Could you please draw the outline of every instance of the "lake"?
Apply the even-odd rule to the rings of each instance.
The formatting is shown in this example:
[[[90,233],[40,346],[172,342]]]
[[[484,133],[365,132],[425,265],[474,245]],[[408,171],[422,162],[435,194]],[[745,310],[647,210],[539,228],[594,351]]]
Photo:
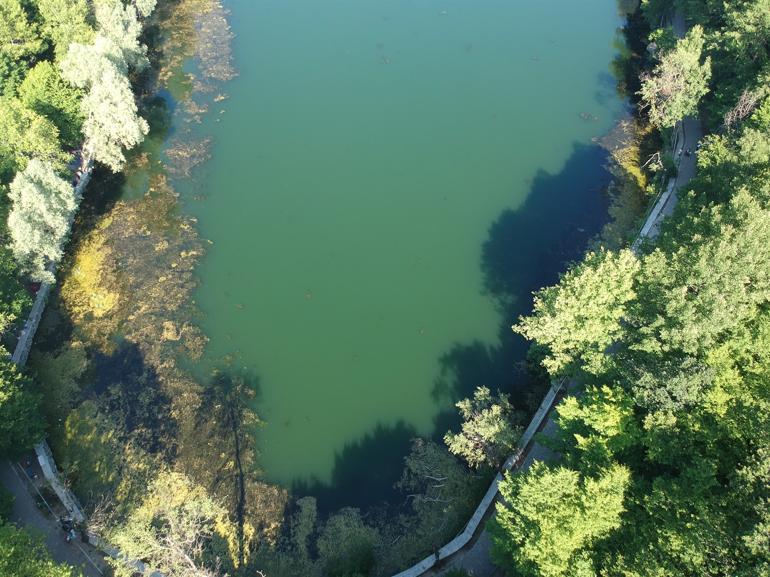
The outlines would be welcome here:
[[[412,436],[442,435],[453,421],[451,405],[478,385],[504,388],[520,403],[526,391],[526,374],[520,369],[527,345],[509,330],[517,315],[531,308],[531,291],[555,280],[606,222],[604,152],[596,143],[625,112],[610,71],[621,19],[614,0],[475,0],[377,1],[369,0],[230,0],[234,63],[239,76],[223,88],[230,97],[216,104],[199,129],[212,137],[211,159],[195,169],[192,182],[181,185],[186,210],[196,216],[201,236],[212,242],[198,269],[200,324],[209,339],[204,368],[224,364],[253,375],[258,387],[257,410],[265,425],[258,430],[259,462],[268,480],[325,496],[336,504],[362,504],[391,489]]]

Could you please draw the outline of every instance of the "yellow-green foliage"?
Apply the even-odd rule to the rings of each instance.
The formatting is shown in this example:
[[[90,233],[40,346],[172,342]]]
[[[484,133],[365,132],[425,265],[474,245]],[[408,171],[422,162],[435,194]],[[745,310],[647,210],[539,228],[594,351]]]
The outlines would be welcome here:
[[[493,557],[509,566],[513,564],[517,569],[517,574],[529,577],[559,577],[596,575],[591,558],[582,552],[621,525],[621,514],[625,511],[624,496],[630,481],[630,470],[625,466],[613,464],[594,476],[584,475],[561,466],[551,466],[541,462],[537,462],[523,474],[506,473],[505,478],[500,484],[500,490],[504,499],[496,505],[497,515],[491,527],[493,536]]]
[[[559,285],[542,289],[535,293],[533,314],[528,317],[521,317],[518,324],[513,326],[514,331],[547,347],[549,351],[542,363],[552,376],[566,374],[580,366],[589,373],[598,374],[607,368],[607,350],[622,333],[621,320],[626,313],[626,306],[635,297],[634,280],[640,266],[638,259],[629,249],[618,252],[599,251],[587,254],[584,260],[563,275]]]
[[[628,128],[629,133],[627,138],[620,142],[618,147],[611,150],[611,155],[614,162],[621,171],[625,181],[628,180],[641,191],[645,189],[647,185],[647,177],[643,169],[641,168],[645,161],[641,156],[641,141],[649,136],[654,129],[651,124],[643,124],[635,122]],[[619,176],[614,169],[613,171],[614,176]]]
[[[120,294],[116,287],[114,274],[107,267],[111,253],[103,231],[111,222],[106,218],[75,250],[70,271],[65,277],[61,289],[61,299],[75,326],[96,344],[101,344],[104,349],[109,349],[109,338],[117,327],[118,319],[115,310],[120,301]]]
[[[62,421],[75,403],[80,392],[79,379],[87,367],[88,362],[86,352],[82,343],[78,341],[67,342],[57,351],[53,353],[40,353],[34,352],[29,364],[35,377],[35,382],[42,396],[42,405],[49,422],[57,423]]]
[[[180,577],[195,577],[206,574],[204,566],[219,566],[226,570],[234,565],[234,551],[237,544],[237,531],[235,525],[228,519],[225,509],[210,496],[207,489],[195,483],[182,473],[160,470],[151,485],[146,491],[140,504],[129,515],[126,521],[112,533],[109,539],[129,557],[144,558],[151,567],[169,575]],[[132,575],[124,566],[115,562],[116,576]]]
[[[117,425],[99,406],[98,402],[86,400],[70,412],[64,423],[62,432],[51,439],[55,453],[68,481],[72,482],[77,494],[91,503],[96,503],[102,498],[108,498],[111,513],[119,514],[132,508],[145,492],[150,479],[156,475],[159,464],[157,460],[123,438]]]
[[[52,440],[56,454],[64,457],[59,462],[68,479],[74,483],[80,495],[90,496],[107,494],[113,490],[121,467],[119,451],[117,447],[116,433],[110,425],[109,421],[99,414],[96,404],[91,401],[85,401],[72,411],[65,420],[63,434]]]

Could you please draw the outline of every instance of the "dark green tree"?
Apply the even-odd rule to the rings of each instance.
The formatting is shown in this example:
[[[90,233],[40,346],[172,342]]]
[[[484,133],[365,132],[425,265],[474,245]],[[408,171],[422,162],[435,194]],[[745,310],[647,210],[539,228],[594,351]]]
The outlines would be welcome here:
[[[62,145],[68,148],[78,147],[82,139],[80,131],[83,119],[80,107],[82,96],[82,92],[64,81],[61,77],[57,68],[47,60],[39,63],[30,70],[18,90],[20,102],[28,109],[50,120],[57,128],[60,136]]]
[[[45,48],[45,43],[41,37],[36,23],[32,21],[20,0],[0,0],[0,95],[12,96],[23,79],[27,69]]]
[[[0,363],[0,455],[6,455],[23,451],[42,439],[45,426],[44,421],[40,413],[39,398],[31,392],[31,383],[25,376],[21,374],[13,363],[6,358],[1,358]]]

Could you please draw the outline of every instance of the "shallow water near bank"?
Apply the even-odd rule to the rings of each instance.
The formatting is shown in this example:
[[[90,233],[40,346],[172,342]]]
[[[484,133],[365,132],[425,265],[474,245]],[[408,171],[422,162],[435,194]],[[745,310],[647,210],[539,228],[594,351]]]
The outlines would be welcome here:
[[[211,136],[211,159],[194,169],[194,179],[179,184],[186,210],[197,216],[200,235],[212,242],[198,268],[200,325],[210,340],[201,370],[224,363],[253,375],[259,393],[257,409],[265,424],[257,433],[261,465],[268,480],[324,495],[336,504],[365,504],[390,489],[412,436],[444,433],[451,404],[481,383],[515,391],[524,377],[514,369],[523,358],[526,345],[509,331],[512,320],[531,305],[531,291],[554,280],[606,220],[604,153],[592,140],[607,132],[624,110],[609,70],[619,18],[614,0],[509,2],[491,0],[426,2],[230,0],[234,58],[239,76],[226,87],[230,98],[214,105],[200,129]]]

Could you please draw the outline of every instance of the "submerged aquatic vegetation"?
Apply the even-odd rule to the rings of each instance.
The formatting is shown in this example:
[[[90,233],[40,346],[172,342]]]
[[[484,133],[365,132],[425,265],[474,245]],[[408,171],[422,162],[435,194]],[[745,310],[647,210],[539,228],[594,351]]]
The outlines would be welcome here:
[[[204,252],[192,218],[183,213],[170,177],[184,177],[208,155],[208,141],[192,139],[189,129],[177,130],[173,143],[164,142],[171,112],[154,98],[146,102],[153,107],[153,131],[145,145],[130,158],[124,177],[96,178],[90,193],[100,192],[106,199],[87,203],[60,275],[61,283],[48,308],[31,363],[46,396],[52,388],[68,393],[66,402],[48,406],[52,443],[61,467],[89,509],[108,510],[111,524],[131,513],[154,471],[166,466],[183,472],[222,501],[238,526],[239,543],[231,544],[233,558],[244,559],[245,542],[275,538],[281,522],[287,491],[260,482],[252,445],[254,420],[240,396],[212,406],[210,393],[217,388],[192,374],[186,368],[200,358],[207,340],[194,322],[198,315],[192,295],[196,285],[195,268]],[[189,127],[214,95],[200,96],[203,88],[213,93],[214,83],[233,76],[228,51],[215,50],[215,43],[229,35],[221,6],[214,0],[182,0],[164,4],[153,22],[157,41],[149,54],[156,67],[158,87],[168,87],[180,101],[175,126]],[[196,83],[178,84],[181,64],[193,57],[201,64]],[[130,180],[133,193],[120,198],[113,189]],[[238,406],[244,422],[222,429]]]

